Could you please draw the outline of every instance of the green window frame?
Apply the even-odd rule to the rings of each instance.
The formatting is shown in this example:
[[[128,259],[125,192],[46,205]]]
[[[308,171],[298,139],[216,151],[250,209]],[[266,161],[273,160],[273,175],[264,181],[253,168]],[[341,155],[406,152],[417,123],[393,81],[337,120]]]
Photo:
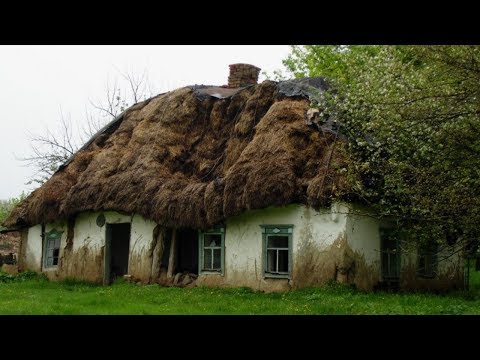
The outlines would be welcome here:
[[[263,272],[265,277],[270,278],[291,278],[292,268],[292,247],[293,225],[289,224],[283,225],[260,225],[262,229],[263,257]]]
[[[58,231],[54,229],[49,232],[44,233],[44,268],[53,268],[57,267],[59,262],[60,252],[61,238],[63,231]]]
[[[381,276],[384,281],[398,281],[400,278],[401,263],[400,240],[399,236],[396,234],[395,229],[389,228],[380,228],[381,268]]]
[[[225,226],[216,226],[205,231],[199,231],[199,274],[224,274],[224,261],[225,243],[224,239],[225,230]]]

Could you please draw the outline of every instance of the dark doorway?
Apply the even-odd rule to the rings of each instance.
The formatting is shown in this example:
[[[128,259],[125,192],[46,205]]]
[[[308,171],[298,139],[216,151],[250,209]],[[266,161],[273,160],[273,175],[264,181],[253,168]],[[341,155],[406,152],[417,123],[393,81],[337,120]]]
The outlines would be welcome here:
[[[105,274],[104,283],[110,284],[118,277],[120,277],[128,273],[129,248],[131,224],[129,223],[122,223],[120,224],[107,224],[106,231],[105,263]]]
[[[187,272],[195,274],[198,274],[198,259],[199,255],[198,250],[198,231],[190,229],[179,229],[177,234],[178,238],[178,252],[177,265],[176,272]]]
[[[181,272],[181,273],[186,272],[198,274],[198,259],[199,255],[198,248],[198,231],[191,229],[177,229],[177,236],[175,255],[176,253],[175,262],[175,268],[173,272],[175,274]],[[167,269],[168,267],[170,251],[172,235],[172,230],[168,229],[166,233],[163,255],[161,264],[162,268]]]

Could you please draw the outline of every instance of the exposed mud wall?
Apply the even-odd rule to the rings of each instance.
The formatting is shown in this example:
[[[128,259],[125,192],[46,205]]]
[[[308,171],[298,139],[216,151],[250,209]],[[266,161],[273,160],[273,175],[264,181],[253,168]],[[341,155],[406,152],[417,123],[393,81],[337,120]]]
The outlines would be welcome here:
[[[326,247],[320,246],[312,241],[305,241],[301,246],[296,256],[297,261],[294,270],[294,287],[296,288],[322,285],[329,281],[335,281],[342,283],[354,284],[358,289],[370,291],[379,279],[378,272],[378,268],[374,265],[366,261],[364,256],[361,252],[352,250],[347,240],[346,234],[342,232],[332,244]]]
[[[20,233],[17,231],[13,231],[5,233],[0,233],[0,256],[5,256],[10,254],[10,253],[18,255],[19,251],[20,237]]]
[[[153,254],[151,249],[153,240],[154,230],[156,223],[150,220],[145,219],[139,215],[135,215],[132,219],[130,245],[130,250],[128,272],[131,276],[143,282],[149,282],[150,280],[152,264],[152,258]]]
[[[139,280],[148,281],[151,270],[151,259],[149,252],[153,236],[153,229],[156,225],[152,221],[143,219],[140,215],[130,216],[111,211],[103,213],[95,212],[87,212],[79,214],[76,218],[72,218],[67,221],[49,224],[45,225],[45,231],[57,230],[62,232],[58,267],[44,268],[41,263],[42,253],[41,224],[31,227],[26,234],[26,238],[22,243],[22,261],[21,269],[30,269],[38,272],[42,271],[52,280],[68,278],[74,278],[87,281],[102,283],[104,275],[104,257],[106,229],[106,224],[125,223],[131,223],[129,267],[129,273]],[[102,214],[105,216],[105,223],[101,226],[97,225],[97,217]]]
[[[417,248],[413,244],[408,245],[404,244],[405,252],[401,260],[400,287],[405,290],[419,290],[442,291],[453,289],[462,289],[464,285],[464,260],[460,251],[454,246],[445,246],[443,250],[439,252],[437,256],[440,261],[438,261],[436,276],[432,278],[425,278],[418,275],[418,255]]]
[[[353,282],[358,288],[365,290],[372,290],[375,285],[380,281],[381,255],[380,233],[379,231],[380,225],[378,220],[369,214],[368,209],[357,206],[350,205],[350,209],[347,222],[346,237],[348,245],[354,255],[355,261],[355,266]]]
[[[62,258],[62,262],[57,273],[57,279],[70,278],[74,278],[86,281],[101,283],[103,282],[103,275],[104,247],[89,247],[88,243],[69,253],[65,253],[66,256]]]
[[[45,232],[55,229],[62,232],[58,266],[47,268],[42,267],[42,250],[41,225],[34,226],[23,232],[21,258],[19,262],[21,270],[29,269],[39,272],[43,271],[50,279],[76,278],[87,281],[102,283],[104,275],[104,253],[106,230],[106,224],[125,223],[131,223],[129,262],[129,274],[142,281],[146,282],[150,280],[152,257],[151,248],[155,223],[138,215],[132,216],[120,214],[116,212],[111,211],[103,213],[95,212],[87,212],[79,214],[76,218],[72,218],[67,221],[46,224]],[[105,216],[105,223],[101,226],[97,225],[97,217],[102,214]]]
[[[106,225],[101,226],[97,225],[96,220],[101,213],[88,212],[79,214],[74,221],[73,232],[70,224],[70,229],[65,228],[65,242],[62,241],[61,254],[61,258],[57,274],[58,279],[69,278],[75,278],[81,280],[95,282],[99,283],[103,282],[103,274],[105,234]],[[130,217],[111,212],[104,213],[106,223],[130,222]]]
[[[346,224],[346,214],[341,214],[333,219],[330,210],[317,211],[302,205],[290,205],[285,207],[250,211],[227,220],[225,238],[225,270],[224,275],[200,275],[197,281],[197,285],[234,286],[245,286],[264,291],[288,290],[293,287],[303,287],[325,282],[324,278],[315,272],[319,270],[310,262],[317,257],[310,254],[309,249],[316,249],[325,250],[332,244],[344,233]],[[264,277],[263,261],[262,234],[260,225],[267,225],[270,224],[293,224],[292,248],[293,270],[291,279],[272,279]]]
[[[282,208],[272,208],[252,211],[227,220],[225,240],[225,271],[223,275],[200,275],[196,285],[219,286],[245,286],[264,291],[274,291],[322,285],[329,281],[355,284],[359,289],[372,290],[374,285],[379,281],[379,256],[376,251],[379,245],[378,224],[362,218],[350,219],[350,209],[345,205],[337,203],[330,208],[317,211],[302,205],[292,205]],[[271,279],[264,276],[261,224],[293,224],[292,249],[293,253],[292,258],[293,262],[291,279]],[[358,241],[353,247],[348,240],[349,235],[352,242]]]
[[[24,271],[28,269],[26,261],[26,248],[28,240],[28,228],[27,228],[20,230],[20,238],[19,251],[17,259],[17,263],[19,271]]]

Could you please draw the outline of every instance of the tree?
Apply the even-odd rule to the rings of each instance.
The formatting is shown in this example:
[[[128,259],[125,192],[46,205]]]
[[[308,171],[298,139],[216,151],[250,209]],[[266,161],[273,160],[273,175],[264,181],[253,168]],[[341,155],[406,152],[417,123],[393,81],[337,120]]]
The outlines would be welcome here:
[[[45,182],[57,171],[59,167],[75,154],[78,149],[107,124],[130,106],[152,96],[152,90],[146,69],[142,74],[138,75],[131,73],[119,73],[125,84],[123,90],[118,84],[118,77],[112,85],[107,81],[105,100],[89,101],[89,105],[85,109],[85,122],[74,127],[69,113],[66,117],[60,107],[60,120],[58,128],[54,130],[47,128],[44,134],[30,134],[31,154],[20,159],[36,171],[27,184],[41,185]]]
[[[356,193],[376,210],[378,216],[394,216],[408,226],[416,240],[427,239],[462,239],[468,242],[476,242],[480,234],[478,226],[480,219],[480,95],[480,46],[307,46],[292,48],[291,54],[283,61],[287,70],[295,76],[323,76],[329,79],[332,88],[312,105],[319,107],[323,119],[333,116],[338,119],[349,141],[349,149],[355,161],[350,165],[357,176],[353,183]]]
[[[8,200],[0,200],[0,224],[7,218],[15,206],[21,201],[27,197],[26,193],[22,192],[19,197],[14,197]],[[0,231],[1,229],[1,224],[0,226]]]

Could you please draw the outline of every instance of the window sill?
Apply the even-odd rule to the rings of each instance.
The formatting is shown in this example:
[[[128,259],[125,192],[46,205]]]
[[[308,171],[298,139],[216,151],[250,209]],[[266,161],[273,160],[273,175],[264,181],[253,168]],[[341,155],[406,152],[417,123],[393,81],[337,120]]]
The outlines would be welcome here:
[[[265,273],[264,276],[264,278],[281,279],[287,279],[287,280],[291,279],[291,276],[288,274],[282,275],[284,274],[273,274]]]
[[[58,270],[58,266],[54,266],[52,267],[47,267],[42,268],[42,272],[45,272]]]
[[[219,272],[211,271],[202,271],[198,274],[201,275],[219,275],[223,276],[224,275],[223,272],[217,271]]]

